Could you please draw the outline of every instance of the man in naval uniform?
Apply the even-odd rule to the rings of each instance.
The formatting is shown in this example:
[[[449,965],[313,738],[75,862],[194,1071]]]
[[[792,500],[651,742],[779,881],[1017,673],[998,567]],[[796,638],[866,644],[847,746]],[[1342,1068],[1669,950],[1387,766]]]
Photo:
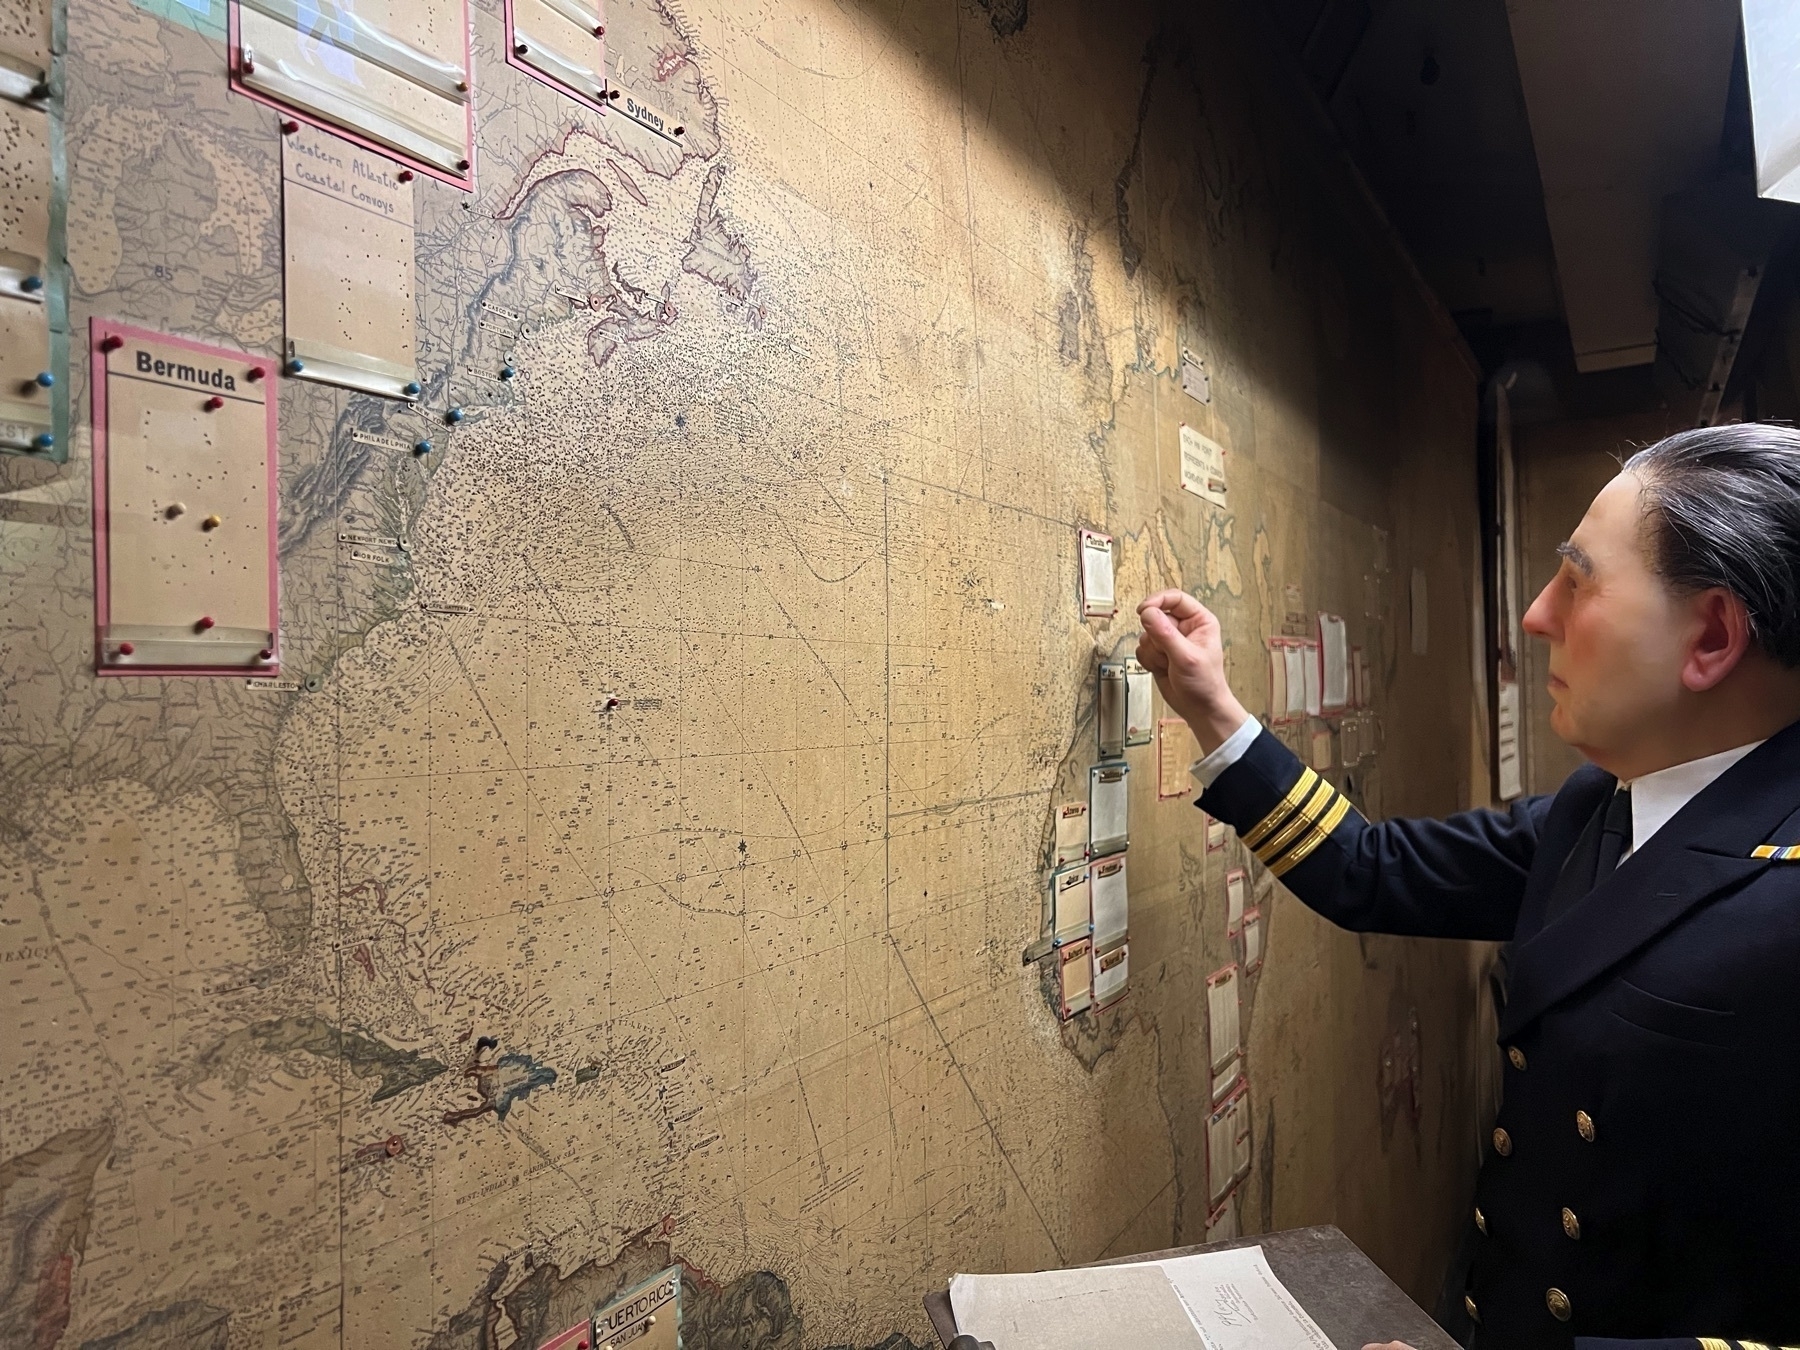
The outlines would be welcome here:
[[[1683,432],[1636,454],[1597,496],[1561,552],[1561,568],[1525,615],[1525,630],[1548,643],[1553,729],[1588,760],[1555,794],[1437,820],[1368,821],[1247,713],[1227,686],[1218,621],[1191,596],[1168,590],[1144,602],[1139,658],[1201,743],[1199,806],[1233,826],[1261,862],[1310,908],[1350,931],[1514,942],[1510,993],[1500,1025],[1505,1093],[1469,1220],[1480,1233],[1466,1301],[1478,1350],[1569,1348],[1572,1339],[1733,1338],[1800,1341],[1800,431],[1748,424]]]

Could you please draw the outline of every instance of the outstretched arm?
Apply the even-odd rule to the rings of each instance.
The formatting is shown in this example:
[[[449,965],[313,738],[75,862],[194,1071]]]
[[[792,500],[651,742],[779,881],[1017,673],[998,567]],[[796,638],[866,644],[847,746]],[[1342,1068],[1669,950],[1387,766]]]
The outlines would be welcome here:
[[[1137,657],[1154,675],[1167,703],[1187,721],[1208,756],[1226,744],[1231,763],[1206,765],[1210,781],[1197,804],[1235,829],[1247,847],[1304,902],[1333,922],[1356,931],[1495,940],[1511,938],[1549,798],[1533,798],[1505,812],[1469,811],[1444,820],[1366,821],[1346,798],[1253,721],[1228,688],[1218,620],[1190,595],[1167,590],[1146,600],[1139,610],[1143,631]]]

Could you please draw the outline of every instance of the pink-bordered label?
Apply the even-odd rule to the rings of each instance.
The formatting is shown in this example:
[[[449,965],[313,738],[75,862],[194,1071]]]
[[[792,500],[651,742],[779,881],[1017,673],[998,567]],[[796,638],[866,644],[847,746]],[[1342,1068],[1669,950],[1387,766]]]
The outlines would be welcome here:
[[[277,412],[276,363],[269,359],[176,336],[94,317],[89,324],[91,413],[93,429],[93,510],[96,620],[95,643],[96,673],[102,676],[219,676],[235,678],[274,678],[280,674],[279,617]],[[265,406],[266,520],[268,587],[268,630],[271,635],[273,659],[250,666],[109,665],[104,654],[106,634],[111,625],[110,518],[108,471],[109,427],[109,356],[132,341],[155,343],[256,371]]]
[[[462,2],[463,69],[470,86],[468,100],[465,105],[465,137],[464,152],[470,167],[465,178],[305,110],[289,104],[249,87],[242,81],[243,57],[239,27],[239,5],[237,0],[227,0],[228,83],[232,91],[291,118],[353,143],[370,152],[403,164],[408,168],[465,191],[473,192],[476,185],[474,99],[474,69],[470,34],[471,23],[467,0]]]
[[[515,25],[513,0],[505,0],[504,8],[505,38],[505,63],[593,111],[604,113],[610,110],[606,101],[584,93],[517,55],[516,48],[518,40]],[[605,11],[604,0],[598,0],[596,7],[600,17],[599,31],[594,34],[599,53],[598,72],[601,83],[605,84]]]

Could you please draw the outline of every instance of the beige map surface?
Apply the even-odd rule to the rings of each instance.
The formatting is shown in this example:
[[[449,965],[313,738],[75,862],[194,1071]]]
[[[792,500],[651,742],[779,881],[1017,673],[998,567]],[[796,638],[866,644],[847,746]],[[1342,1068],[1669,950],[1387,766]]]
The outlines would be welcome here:
[[[296,380],[280,384],[284,683],[94,679],[85,370],[69,379],[82,426],[67,468],[7,462],[0,506],[0,1063],[0,1347],[534,1347],[615,1291],[680,1262],[689,1350],[928,1345],[918,1296],[959,1270],[1035,1268],[1206,1238],[1207,976],[1233,959],[1222,880],[1240,850],[1207,851],[1199,814],[1158,794],[1156,745],[1131,750],[1131,985],[1117,1007],[1060,1024],[1049,963],[1032,964],[1057,806],[1086,792],[1096,656],[1130,652],[1138,596],[1180,584],[1220,607],[1253,706],[1291,595],[1346,617],[1374,672],[1387,748],[1345,772],[1369,810],[1453,808],[1471,782],[1465,589],[1476,546],[1465,461],[1473,383],[1287,85],[1249,76],[1270,50],[1217,37],[1229,8],[1009,0],[610,0],[607,38],[624,88],[685,127],[679,142],[580,108],[502,62],[498,6],[474,6],[479,190],[417,184],[420,410]],[[1254,1166],[1218,1221],[1246,1229],[1336,1219],[1422,1296],[1455,1223],[1470,1149],[1468,960],[1456,951],[1341,938],[1279,892],[1263,904],[1264,967],[1241,980]],[[91,313],[275,356],[283,319],[277,115],[227,91],[222,43],[116,0],[68,0],[65,123],[68,274],[77,339]],[[1116,536],[1121,615],[1082,621],[1075,549],[1083,526]],[[1228,513],[1179,489],[1182,421],[1227,448]],[[1438,597],[1428,658],[1410,657],[1396,582],[1421,566]],[[1181,393],[1182,347],[1205,353],[1212,403]]]

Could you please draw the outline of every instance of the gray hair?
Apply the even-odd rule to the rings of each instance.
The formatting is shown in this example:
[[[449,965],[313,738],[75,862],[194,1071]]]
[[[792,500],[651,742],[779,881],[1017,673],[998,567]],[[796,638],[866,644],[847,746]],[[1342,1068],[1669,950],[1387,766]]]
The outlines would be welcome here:
[[[1723,587],[1743,601],[1756,644],[1786,668],[1800,667],[1800,431],[1788,426],[1746,423],[1682,431],[1637,452],[1623,465],[1643,481],[1653,567],[1666,583],[1684,593]]]

